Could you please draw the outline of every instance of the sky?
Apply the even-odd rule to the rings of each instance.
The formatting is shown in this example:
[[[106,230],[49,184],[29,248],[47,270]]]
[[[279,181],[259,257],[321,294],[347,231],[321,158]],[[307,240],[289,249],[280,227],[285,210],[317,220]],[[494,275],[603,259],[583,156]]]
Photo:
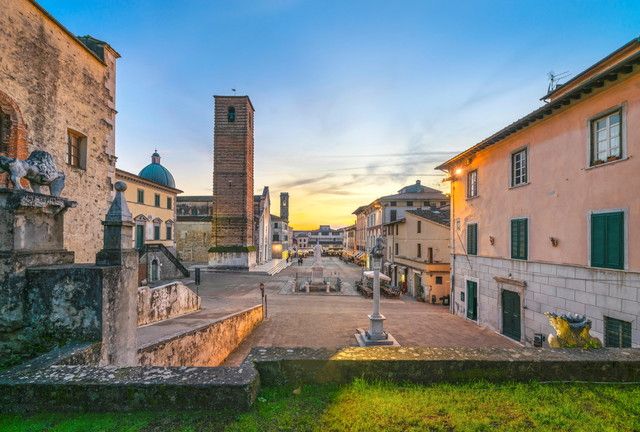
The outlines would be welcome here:
[[[640,1],[544,1],[274,0],[39,0],[43,6],[75,35],[89,34],[107,42],[123,56],[117,62],[116,131],[117,167],[136,173],[150,162],[151,153],[157,148],[180,189],[187,195],[212,194],[213,95],[249,95],[255,108],[255,193],[269,185],[274,215],[279,213],[279,193],[285,191],[290,193],[290,220],[295,229],[312,229],[323,223],[337,227],[354,223],[354,209],[421,179],[423,184],[448,192],[448,185],[434,167],[539,106],[548,86],[548,71],[578,73],[640,34]]]

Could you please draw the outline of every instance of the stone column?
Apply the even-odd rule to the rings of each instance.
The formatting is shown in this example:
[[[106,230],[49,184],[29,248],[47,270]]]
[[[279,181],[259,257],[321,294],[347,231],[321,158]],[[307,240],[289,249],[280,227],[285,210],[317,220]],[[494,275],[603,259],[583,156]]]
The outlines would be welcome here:
[[[383,242],[381,238],[376,238],[376,245],[371,251],[370,257],[373,270],[373,305],[372,312],[368,317],[370,322],[368,332],[358,329],[355,336],[357,341],[360,346],[399,346],[397,342],[390,333],[385,332],[383,326],[385,318],[380,312],[380,271],[384,247]]]
[[[116,194],[103,223],[104,229],[104,248],[96,255],[96,265],[107,267],[114,266],[113,271],[106,271],[103,283],[102,336],[101,365],[126,366],[132,366],[137,364],[137,345],[136,341],[137,321],[138,255],[137,250],[132,248],[133,229],[134,223],[123,193],[127,187],[124,182],[116,182],[115,186]]]

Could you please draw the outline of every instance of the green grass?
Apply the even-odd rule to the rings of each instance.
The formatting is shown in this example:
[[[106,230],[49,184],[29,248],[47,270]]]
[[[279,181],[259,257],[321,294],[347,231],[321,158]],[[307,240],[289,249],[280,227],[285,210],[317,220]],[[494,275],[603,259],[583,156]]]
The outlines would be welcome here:
[[[298,395],[286,387],[263,389],[251,412],[239,414],[212,412],[151,413],[59,414],[50,413],[28,416],[0,415],[0,431],[30,432],[43,431],[69,432],[112,431],[321,431],[554,431],[562,430],[583,431],[640,431],[640,385],[550,384],[482,384],[418,386],[410,385],[374,384],[358,381],[350,385],[340,387],[331,385],[302,387]]]

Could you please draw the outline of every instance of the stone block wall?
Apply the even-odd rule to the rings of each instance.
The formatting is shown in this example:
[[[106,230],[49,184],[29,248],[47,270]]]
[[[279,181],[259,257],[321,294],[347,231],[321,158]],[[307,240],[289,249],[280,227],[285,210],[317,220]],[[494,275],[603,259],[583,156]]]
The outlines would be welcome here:
[[[44,150],[52,154],[57,165],[66,175],[65,197],[78,202],[78,207],[65,218],[65,248],[74,252],[77,262],[92,262],[102,243],[101,217],[105,214],[111,199],[112,181],[115,175],[115,65],[118,54],[106,45],[101,58],[49,17],[36,3],[28,0],[12,0],[3,3],[0,13],[0,105],[3,111],[11,111],[12,121],[17,123],[15,149],[10,146],[8,155],[24,158],[34,150]],[[67,138],[69,129],[86,136],[86,169],[74,168],[67,164]]]
[[[177,255],[180,260],[185,262],[202,263],[208,262],[208,251],[211,245],[211,220],[200,222],[185,222],[178,220],[175,225],[176,229],[176,243]]]
[[[453,302],[454,312],[464,317],[466,313],[466,304],[461,299],[460,293],[465,291],[467,277],[478,281],[478,323],[501,332],[501,316],[500,293],[504,289],[520,292],[523,343],[531,344],[535,333],[549,334],[554,332],[543,312],[586,314],[592,322],[592,335],[603,340],[604,316],[632,322],[632,345],[640,348],[640,273],[563,265],[474,256],[458,255],[455,258],[454,282],[455,293]],[[495,277],[509,278],[526,283],[524,287],[496,281]]]
[[[188,287],[180,282],[175,282],[151,288],[147,286],[138,288],[138,299],[137,303],[138,317],[137,321],[138,325],[144,325],[178,316],[197,311],[201,306],[201,300],[199,296]]]
[[[245,310],[222,318],[184,334],[139,348],[139,359],[141,365],[164,366],[219,366],[227,357],[263,320],[263,309],[261,304]]]

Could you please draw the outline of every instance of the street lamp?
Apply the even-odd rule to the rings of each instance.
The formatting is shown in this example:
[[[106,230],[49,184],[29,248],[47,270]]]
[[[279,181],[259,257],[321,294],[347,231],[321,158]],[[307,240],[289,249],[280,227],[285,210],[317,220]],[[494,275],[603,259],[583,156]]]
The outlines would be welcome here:
[[[358,329],[355,336],[358,343],[361,347],[370,346],[400,346],[391,334],[385,332],[383,326],[385,318],[380,312],[380,272],[384,248],[384,239],[381,237],[377,237],[375,246],[371,250],[372,266],[373,272],[365,272],[365,276],[373,276],[373,308],[372,313],[368,316],[370,321],[368,330]]]

